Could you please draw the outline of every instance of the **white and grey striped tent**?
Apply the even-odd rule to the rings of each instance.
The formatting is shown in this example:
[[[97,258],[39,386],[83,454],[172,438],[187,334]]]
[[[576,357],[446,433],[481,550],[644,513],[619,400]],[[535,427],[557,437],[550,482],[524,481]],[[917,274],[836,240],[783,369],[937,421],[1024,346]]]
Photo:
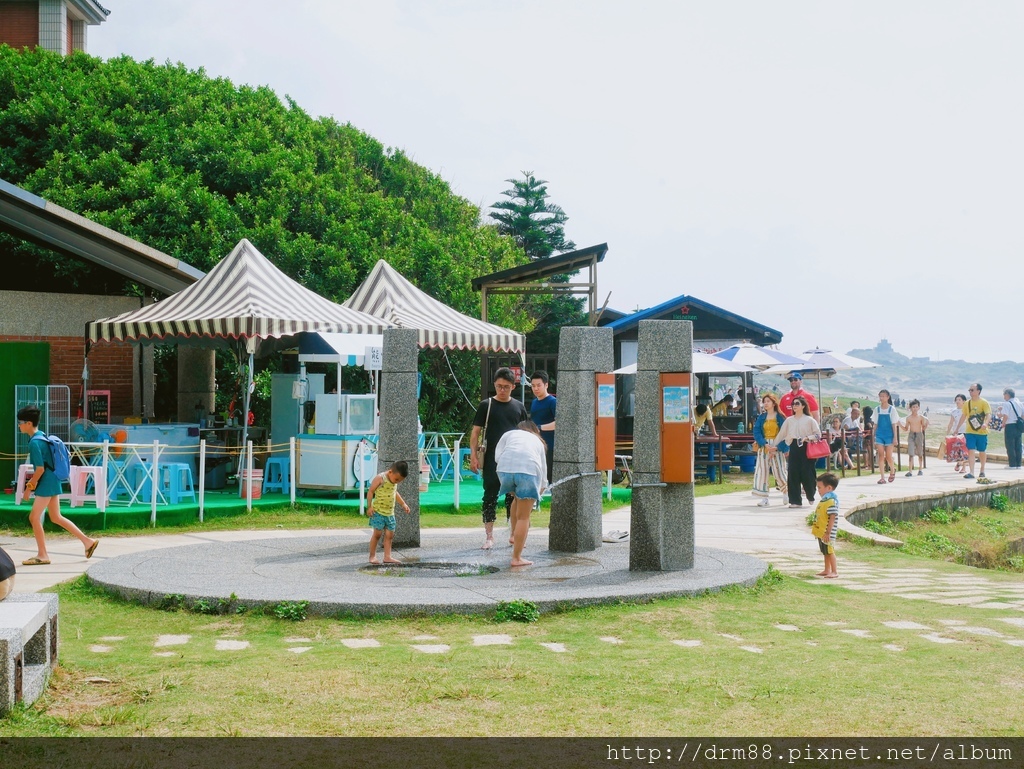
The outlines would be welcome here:
[[[467,316],[433,298],[415,286],[383,260],[379,260],[364,281],[343,306],[366,313],[394,326],[417,329],[419,347],[428,347],[504,351],[520,353],[525,352],[525,337],[517,332]]]
[[[293,336],[301,332],[320,332],[380,334],[390,323],[351,308],[329,301],[291,279],[275,266],[247,240],[243,240],[207,274],[191,286],[157,303],[118,316],[89,322],[86,328],[87,343],[110,341],[154,342],[212,345],[242,343],[251,355],[262,340]]]

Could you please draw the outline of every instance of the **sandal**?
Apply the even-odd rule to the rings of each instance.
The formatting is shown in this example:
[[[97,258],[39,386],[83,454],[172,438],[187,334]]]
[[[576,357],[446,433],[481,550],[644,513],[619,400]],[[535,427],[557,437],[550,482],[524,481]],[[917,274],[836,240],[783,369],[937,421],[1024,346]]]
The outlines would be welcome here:
[[[890,483],[894,482],[896,475],[895,471],[892,471],[889,476],[888,478],[888,482]]]
[[[92,545],[87,548],[85,552],[85,557],[87,560],[92,557],[99,543],[99,539],[94,540]]]
[[[887,482],[885,478],[883,477],[881,477],[877,482],[877,484],[886,484]]]
[[[50,560],[46,559],[42,559],[38,557],[31,557],[31,558],[24,560],[21,565],[25,566],[48,565],[50,564]]]

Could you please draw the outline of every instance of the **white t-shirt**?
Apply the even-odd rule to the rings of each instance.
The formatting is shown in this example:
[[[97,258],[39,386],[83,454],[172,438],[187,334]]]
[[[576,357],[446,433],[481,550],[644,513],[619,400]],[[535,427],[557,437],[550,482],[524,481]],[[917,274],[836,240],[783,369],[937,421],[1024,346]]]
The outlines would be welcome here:
[[[497,473],[523,473],[533,475],[545,482],[547,477],[546,456],[546,445],[542,439],[527,431],[515,428],[502,435],[495,450]]]
[[[998,407],[1005,420],[1004,425],[1008,424],[1012,424],[1019,420],[1024,420],[1024,407],[1018,399],[1014,398],[998,403]],[[1013,412],[1016,407],[1016,414]],[[1011,408],[1011,402],[1013,405]]]

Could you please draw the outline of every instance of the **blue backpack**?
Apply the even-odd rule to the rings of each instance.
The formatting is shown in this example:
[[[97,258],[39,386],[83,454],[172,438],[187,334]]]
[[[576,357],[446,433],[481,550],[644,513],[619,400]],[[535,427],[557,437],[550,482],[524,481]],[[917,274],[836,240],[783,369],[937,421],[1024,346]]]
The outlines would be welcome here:
[[[69,481],[71,461],[70,452],[62,439],[55,435],[38,434],[31,439],[34,440],[38,439],[46,441],[50,446],[52,461],[52,467],[50,467],[57,479],[62,482]]]

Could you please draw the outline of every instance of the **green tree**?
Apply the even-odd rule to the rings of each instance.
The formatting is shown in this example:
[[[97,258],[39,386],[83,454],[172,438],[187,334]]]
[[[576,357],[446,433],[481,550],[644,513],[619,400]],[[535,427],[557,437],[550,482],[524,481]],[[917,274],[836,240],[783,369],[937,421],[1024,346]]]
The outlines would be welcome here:
[[[498,222],[497,229],[499,233],[512,237],[530,259],[540,259],[575,249],[575,242],[565,240],[564,225],[568,218],[560,207],[548,201],[547,181],[536,179],[533,172],[523,171],[523,179],[506,179],[513,186],[501,194],[509,199],[492,203],[490,217]]]
[[[382,257],[413,283],[460,312],[479,317],[481,296],[470,287],[473,277],[519,264],[523,254],[512,240],[480,222],[480,209],[453,193],[446,181],[351,125],[309,115],[295,103],[265,87],[240,86],[179,64],[140,62],[124,57],[103,61],[80,52],[65,57],[42,51],[16,51],[0,44],[0,177],[70,210],[208,271],[245,236],[285,273],[327,298],[342,302]],[[0,258],[6,263],[37,263],[48,276],[47,288],[60,292],[107,293],[142,292],[118,275],[95,265],[67,258],[8,235],[0,234]],[[434,429],[465,427],[469,411],[440,411],[445,398],[424,386],[421,420]],[[494,302],[490,311],[494,323],[524,329],[525,316],[512,300]],[[16,270],[6,278],[7,289],[29,288],[40,270]],[[438,369],[430,387],[449,387]],[[459,376],[479,377],[467,363]]]
[[[496,228],[501,234],[511,236],[531,260],[541,259],[576,248],[576,243],[565,238],[564,225],[568,218],[563,209],[548,200],[547,181],[536,178],[532,172],[523,171],[523,179],[506,179],[513,187],[501,193],[508,199],[493,203],[490,217],[499,223]],[[557,353],[560,328],[567,325],[581,325],[586,323],[583,300],[571,295],[552,294],[548,295],[534,295],[521,301],[521,307],[532,320],[532,328],[527,335],[527,350],[539,353]],[[568,283],[570,278],[565,275],[557,275],[547,279],[552,283]]]

